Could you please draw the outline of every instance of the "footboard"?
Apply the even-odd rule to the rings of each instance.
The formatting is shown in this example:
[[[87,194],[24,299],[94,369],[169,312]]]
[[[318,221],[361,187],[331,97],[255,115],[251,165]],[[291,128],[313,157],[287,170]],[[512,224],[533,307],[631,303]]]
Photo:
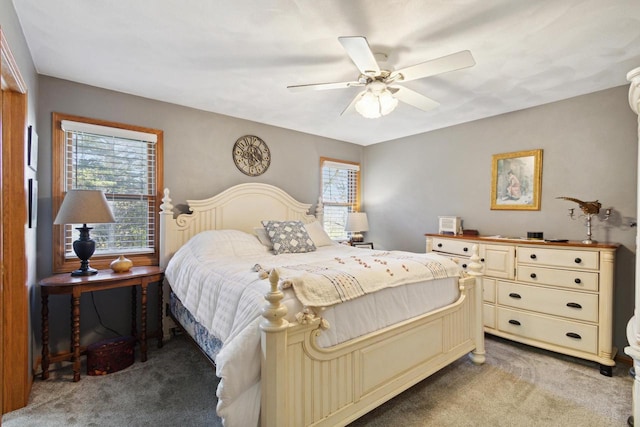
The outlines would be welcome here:
[[[460,297],[454,304],[327,349],[317,346],[316,341],[324,326],[322,319],[309,316],[300,316],[297,322],[289,324],[284,319],[286,308],[280,304],[282,295],[277,288],[277,273],[271,272],[272,291],[265,297],[269,302],[263,313],[265,319],[262,324],[262,401],[261,426],[330,426],[345,425],[371,410],[469,352],[475,363],[484,363],[484,343],[482,324],[482,293],[480,267],[476,251],[472,260],[472,276],[460,279]]]

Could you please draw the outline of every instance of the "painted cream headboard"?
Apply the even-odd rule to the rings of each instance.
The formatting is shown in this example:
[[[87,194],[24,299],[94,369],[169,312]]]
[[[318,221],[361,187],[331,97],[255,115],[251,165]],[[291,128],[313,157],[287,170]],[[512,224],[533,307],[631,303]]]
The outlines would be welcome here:
[[[254,234],[254,228],[261,226],[261,220],[300,220],[304,222],[311,222],[317,219],[322,221],[322,203],[318,203],[315,216],[308,213],[311,205],[299,202],[280,188],[268,184],[258,183],[246,183],[233,186],[210,198],[201,200],[187,200],[189,213],[181,214],[174,218],[173,208],[169,194],[169,189],[165,189],[160,212],[160,265],[165,267],[173,254],[192,237],[201,231],[221,229],[235,229]]]

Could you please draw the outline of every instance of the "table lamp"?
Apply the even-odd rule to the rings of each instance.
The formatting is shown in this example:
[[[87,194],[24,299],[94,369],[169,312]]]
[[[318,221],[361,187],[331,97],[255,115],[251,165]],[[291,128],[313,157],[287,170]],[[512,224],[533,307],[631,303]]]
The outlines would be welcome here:
[[[83,226],[75,228],[81,233],[79,239],[73,242],[73,248],[76,255],[81,261],[81,265],[79,269],[75,270],[70,274],[73,276],[86,276],[96,274],[97,270],[89,267],[89,260],[95,250],[95,241],[90,238],[90,231],[93,227],[87,227],[87,223],[109,223],[116,222],[103,191],[98,190],[68,190],[53,224],[83,224]]]
[[[351,232],[351,242],[361,242],[364,240],[363,236],[360,232],[365,232],[369,230],[369,227],[367,218],[366,213],[362,212],[351,212],[353,213],[348,213],[346,222],[345,231]]]

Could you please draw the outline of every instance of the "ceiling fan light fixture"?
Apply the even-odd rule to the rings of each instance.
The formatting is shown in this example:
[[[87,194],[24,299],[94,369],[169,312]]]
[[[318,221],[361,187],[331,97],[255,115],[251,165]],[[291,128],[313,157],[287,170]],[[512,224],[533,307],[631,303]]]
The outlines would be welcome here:
[[[386,88],[386,87],[381,90],[377,90],[370,88],[367,89],[356,103],[355,108],[357,112],[366,118],[377,118],[390,113],[395,109],[398,104],[398,100]]]

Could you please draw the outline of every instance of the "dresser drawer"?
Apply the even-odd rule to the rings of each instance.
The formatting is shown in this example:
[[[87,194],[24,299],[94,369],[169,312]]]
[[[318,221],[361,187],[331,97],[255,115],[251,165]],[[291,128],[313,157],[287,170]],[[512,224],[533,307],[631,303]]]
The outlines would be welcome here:
[[[517,271],[517,280],[521,282],[550,285],[574,290],[591,291],[598,291],[598,283],[599,277],[598,273],[592,272],[566,270],[520,265]]]
[[[460,241],[452,239],[433,238],[432,250],[439,252],[446,252],[446,253],[470,257],[472,255],[472,251],[473,243],[466,241]]]
[[[595,251],[584,251],[526,247],[517,247],[517,258],[518,264],[527,264],[542,265],[569,268],[575,268],[597,270],[599,267],[599,253]]]
[[[505,306],[559,316],[575,320],[587,321],[594,322],[598,322],[598,295],[594,294],[577,292],[523,285],[514,283],[498,281],[498,304]]]
[[[597,354],[597,326],[584,324],[556,318],[499,307],[497,311],[498,330],[529,339],[593,354]]]

